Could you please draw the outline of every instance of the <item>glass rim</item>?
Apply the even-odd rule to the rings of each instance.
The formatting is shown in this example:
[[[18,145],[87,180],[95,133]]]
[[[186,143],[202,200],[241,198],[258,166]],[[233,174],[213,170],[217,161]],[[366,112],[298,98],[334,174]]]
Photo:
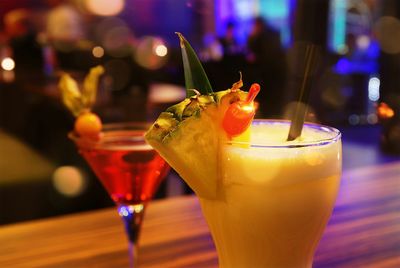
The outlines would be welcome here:
[[[78,147],[83,148],[102,148],[107,149],[107,143],[114,141],[116,141],[122,137],[126,140],[130,140],[138,142],[138,141],[142,141],[147,144],[144,137],[144,134],[149,128],[151,125],[151,123],[145,122],[141,122],[127,122],[109,123],[103,124],[102,129],[102,133],[107,132],[113,131],[122,133],[128,131],[134,132],[135,131],[139,132],[143,135],[130,136],[124,135],[119,135],[112,137],[105,137],[104,135],[97,140],[90,139],[78,136],[74,130],[70,131],[68,134],[68,138],[72,140]]]
[[[309,122],[305,122],[304,126],[323,131],[326,133],[333,133],[332,137],[328,138],[311,140],[312,141],[300,141],[288,142],[288,144],[276,144],[276,142],[262,142],[260,143],[250,142],[230,141],[226,142],[226,145],[236,145],[244,147],[257,148],[299,148],[319,146],[327,145],[335,143],[341,140],[341,136],[342,136],[341,132],[337,129],[332,127],[321,124]],[[274,123],[286,125],[290,125],[291,121],[283,119],[254,119],[252,124],[256,123],[270,123],[268,124]]]

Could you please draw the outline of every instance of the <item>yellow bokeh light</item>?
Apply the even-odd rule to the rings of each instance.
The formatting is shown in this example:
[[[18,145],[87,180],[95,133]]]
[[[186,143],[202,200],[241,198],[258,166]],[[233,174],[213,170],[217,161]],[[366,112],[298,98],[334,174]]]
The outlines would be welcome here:
[[[13,70],[15,67],[15,63],[13,59],[8,57],[4,58],[1,62],[1,66],[4,70],[9,71]]]
[[[77,196],[81,194],[85,190],[87,182],[86,178],[82,172],[76,167],[72,166],[61,166],[56,169],[53,174],[53,184],[56,190],[63,195],[71,197]]]
[[[120,13],[123,9],[125,5],[125,1],[123,0],[111,0],[113,1],[107,0],[85,0],[85,5],[88,11],[96,15],[103,16],[114,16]]]
[[[163,57],[167,55],[168,51],[167,47],[164,45],[160,45],[156,46],[155,50],[155,54],[158,56]]]
[[[99,58],[103,57],[104,55],[104,49],[100,46],[96,46],[92,49],[92,53],[94,57]]]

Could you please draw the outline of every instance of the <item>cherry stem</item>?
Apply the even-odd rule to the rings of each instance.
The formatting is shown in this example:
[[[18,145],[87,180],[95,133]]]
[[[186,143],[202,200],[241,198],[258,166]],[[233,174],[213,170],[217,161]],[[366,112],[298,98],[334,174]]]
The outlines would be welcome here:
[[[250,103],[255,99],[258,94],[260,90],[260,85],[257,83],[253,83],[255,84],[252,84],[248,93],[247,98],[245,102],[249,104]]]

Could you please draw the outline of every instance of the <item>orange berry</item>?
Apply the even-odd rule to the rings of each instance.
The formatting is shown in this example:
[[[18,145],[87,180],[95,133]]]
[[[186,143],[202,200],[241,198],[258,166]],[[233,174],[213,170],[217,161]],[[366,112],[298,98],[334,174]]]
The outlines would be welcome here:
[[[80,136],[87,137],[97,138],[101,131],[102,127],[102,123],[100,119],[96,114],[90,112],[86,112],[79,115],[75,122],[75,130]]]

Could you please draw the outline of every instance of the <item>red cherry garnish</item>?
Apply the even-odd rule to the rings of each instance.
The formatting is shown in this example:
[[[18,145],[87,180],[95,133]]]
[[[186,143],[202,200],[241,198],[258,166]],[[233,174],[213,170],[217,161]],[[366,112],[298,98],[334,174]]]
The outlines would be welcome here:
[[[244,132],[248,128],[252,121],[254,117],[255,113],[255,108],[253,102],[260,90],[260,84],[254,83],[251,87],[245,101],[238,101],[230,105],[225,113],[222,121],[222,125],[224,129],[230,138],[237,136]]]

